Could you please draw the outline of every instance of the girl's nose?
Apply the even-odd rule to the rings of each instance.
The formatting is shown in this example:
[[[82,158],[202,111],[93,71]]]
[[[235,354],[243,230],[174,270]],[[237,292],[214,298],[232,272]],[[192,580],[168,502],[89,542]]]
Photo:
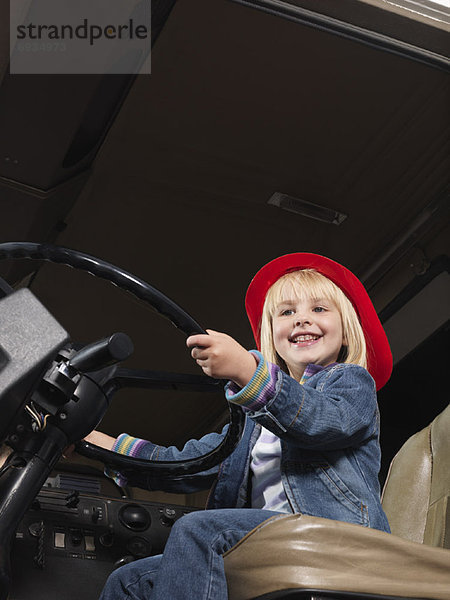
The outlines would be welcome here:
[[[294,322],[295,320],[295,326],[304,327],[306,324],[311,325],[311,322],[306,318],[302,318],[298,316],[296,316]]]

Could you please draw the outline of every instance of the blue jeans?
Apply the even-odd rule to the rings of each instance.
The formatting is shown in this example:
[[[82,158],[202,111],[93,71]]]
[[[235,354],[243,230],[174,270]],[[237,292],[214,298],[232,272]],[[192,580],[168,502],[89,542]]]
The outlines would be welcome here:
[[[281,513],[257,509],[221,509],[194,512],[188,514],[177,520],[173,526],[163,554],[146,558],[133,562],[114,571],[108,579],[99,600],[227,600],[228,595],[222,555],[250,531],[264,521]]]

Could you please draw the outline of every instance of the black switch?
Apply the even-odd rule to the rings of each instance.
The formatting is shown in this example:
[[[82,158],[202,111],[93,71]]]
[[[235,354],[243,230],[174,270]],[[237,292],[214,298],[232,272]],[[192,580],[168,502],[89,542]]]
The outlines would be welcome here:
[[[79,529],[70,529],[69,532],[69,537],[71,544],[75,546],[79,546],[81,543],[83,539],[83,535],[81,530]]]

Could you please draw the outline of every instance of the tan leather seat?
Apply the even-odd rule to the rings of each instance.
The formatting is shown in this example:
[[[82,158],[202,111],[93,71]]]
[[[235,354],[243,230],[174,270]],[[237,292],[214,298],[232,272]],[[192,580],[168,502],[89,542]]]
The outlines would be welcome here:
[[[388,517],[392,532],[402,538],[432,546],[450,549],[450,404],[432,423],[409,439],[393,459],[383,492],[383,507]]]
[[[393,535],[346,523],[302,515],[283,515],[270,519],[256,528],[228,552],[224,557],[230,600],[250,600],[278,590],[316,590],[374,594],[437,600],[450,600],[449,500],[450,490],[450,405],[426,428],[408,440],[393,460],[384,493],[383,504],[391,524]]]

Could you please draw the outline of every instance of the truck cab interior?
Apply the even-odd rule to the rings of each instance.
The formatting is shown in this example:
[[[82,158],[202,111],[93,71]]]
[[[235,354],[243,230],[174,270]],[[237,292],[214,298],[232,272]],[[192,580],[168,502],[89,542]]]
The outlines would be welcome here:
[[[298,518],[283,529],[257,531],[226,557],[231,599],[277,598],[411,598],[450,600],[449,424],[446,376],[449,342],[449,75],[449,3],[375,0],[152,0],[151,74],[125,75],[11,74],[8,5],[0,5],[0,278],[0,401],[5,414],[0,432],[7,449],[20,443],[22,425],[33,420],[28,400],[40,385],[61,385],[48,370],[55,361],[70,361],[78,351],[77,373],[89,372],[92,347],[106,380],[116,378],[107,407],[99,407],[96,389],[85,390],[93,425],[115,437],[124,431],[162,445],[178,445],[221,428],[231,417],[220,386],[204,378],[184,345],[192,325],[227,332],[249,349],[254,344],[242,301],[250,280],[262,265],[281,254],[306,250],[327,256],[349,267],[364,283],[386,330],[394,358],[393,376],[379,394],[383,461],[379,479],[386,488],[384,503],[394,534],[390,543],[372,531],[350,532],[359,573],[368,562],[387,575],[381,583],[357,578],[337,541],[336,524]],[[186,495],[119,487],[104,475],[104,458],[85,448],[66,459],[54,452],[45,455],[45,469],[21,481],[22,462],[0,473],[0,530],[9,541],[0,548],[1,600],[94,600],[114,567],[163,550],[172,523],[187,511],[203,509],[208,492]],[[290,547],[317,540],[316,557],[330,565],[314,580]],[[263,565],[269,584],[259,577],[261,566],[249,560],[263,548],[285,565]],[[79,432],[71,417],[61,430],[77,442]],[[159,297],[159,290],[184,310],[180,314]],[[10,519],[12,491],[20,506]],[[144,285],[129,290],[131,274]]]

